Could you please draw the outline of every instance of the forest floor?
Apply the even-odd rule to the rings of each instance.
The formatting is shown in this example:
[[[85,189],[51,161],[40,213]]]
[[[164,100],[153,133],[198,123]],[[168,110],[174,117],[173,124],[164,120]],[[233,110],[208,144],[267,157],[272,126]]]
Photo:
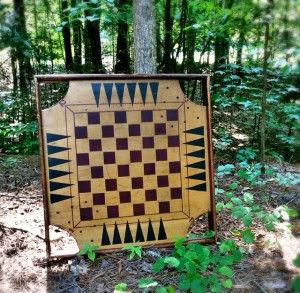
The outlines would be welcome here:
[[[142,277],[154,278],[159,284],[176,286],[178,276],[175,270],[166,270],[159,273],[153,273],[151,267],[158,255],[164,256],[171,255],[172,248],[143,248],[143,255],[141,259],[129,260],[129,253],[125,251],[108,254],[98,254],[94,263],[83,257],[75,257],[68,259],[47,261],[44,234],[43,206],[39,164],[38,156],[15,156],[11,157],[0,155],[0,293],[21,292],[113,292],[115,285],[122,282],[128,284],[128,290],[134,292],[152,292],[138,289],[137,282]],[[250,226],[256,237],[254,244],[244,246],[238,237],[234,237],[230,232],[233,229],[238,229],[240,224],[238,220],[234,219],[226,211],[222,211],[217,215],[218,231],[218,241],[225,239],[232,238],[240,245],[245,247],[246,252],[242,261],[234,266],[233,285],[229,292],[290,292],[290,280],[299,273],[293,265],[292,261],[300,251],[300,216],[292,219],[293,228],[291,232],[283,232],[277,227],[273,232],[266,232],[262,226],[255,222]],[[282,204],[286,204],[300,213],[300,186],[296,185],[286,188],[279,186],[277,182],[272,180],[260,188],[247,185],[244,181],[240,183],[237,192],[241,194],[246,190],[254,194],[266,210],[272,210]],[[53,227],[50,234],[51,244],[58,249],[67,247],[74,252],[78,251],[74,241],[59,228]],[[274,168],[280,173],[300,173],[299,165],[277,164]],[[218,182],[220,188],[228,189],[229,184],[238,180],[230,176],[226,176]],[[215,250],[218,244],[211,244],[210,249]],[[264,201],[259,200],[262,195],[268,198]],[[267,247],[265,243],[274,243]]]

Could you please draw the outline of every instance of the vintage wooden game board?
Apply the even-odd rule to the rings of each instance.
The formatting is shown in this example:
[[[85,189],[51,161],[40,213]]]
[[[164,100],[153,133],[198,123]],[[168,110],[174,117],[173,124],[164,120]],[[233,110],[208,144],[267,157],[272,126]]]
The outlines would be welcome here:
[[[174,242],[174,236],[185,237],[192,219],[205,214],[209,215],[207,229],[215,230],[213,198],[211,140],[210,136],[209,103],[205,105],[197,105],[190,101],[182,91],[178,80],[180,76],[149,76],[67,75],[62,78],[58,76],[36,76],[37,84],[48,81],[69,80],[69,90],[57,105],[41,111],[38,91],[38,104],[41,148],[44,179],[46,226],[55,225],[64,228],[73,235],[80,247],[86,242],[100,246],[100,250],[112,250],[122,248],[125,244],[139,241],[143,245],[155,244],[164,245]],[[202,96],[208,101],[207,76],[196,76],[202,84]]]

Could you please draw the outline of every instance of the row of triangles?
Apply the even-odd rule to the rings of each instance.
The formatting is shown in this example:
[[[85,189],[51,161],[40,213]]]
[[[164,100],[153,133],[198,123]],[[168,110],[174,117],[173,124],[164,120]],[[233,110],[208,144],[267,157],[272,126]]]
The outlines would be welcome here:
[[[145,106],[148,87],[149,85],[153,100],[155,105],[157,100],[157,95],[159,83],[157,82],[129,82],[123,83],[125,82],[118,82],[116,83],[91,83],[92,88],[95,100],[97,107],[98,107],[100,102],[101,88],[102,84],[106,95],[107,102],[110,106],[111,103],[113,90],[113,86],[115,86],[118,98],[120,105],[122,105],[124,96],[125,84],[128,92],[132,106],[135,101],[136,89],[138,85],[142,101]]]
[[[167,237],[162,219],[160,221],[159,229],[157,239],[156,238],[154,230],[152,224],[151,220],[149,218],[147,233],[146,237],[145,237],[140,224],[139,220],[138,219],[136,233],[135,237],[132,236],[132,234],[129,223],[127,222],[124,236],[124,240],[122,241],[117,224],[115,223],[114,231],[112,241],[109,237],[106,226],[104,223],[103,228],[101,244],[102,246],[106,245],[117,244],[127,243],[140,242],[148,241],[163,240],[167,239]]]

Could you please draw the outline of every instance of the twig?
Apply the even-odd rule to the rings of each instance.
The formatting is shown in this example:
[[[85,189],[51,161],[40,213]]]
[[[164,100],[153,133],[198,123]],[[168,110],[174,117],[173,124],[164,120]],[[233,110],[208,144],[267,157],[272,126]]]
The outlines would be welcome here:
[[[16,231],[20,231],[24,233],[28,233],[33,234],[29,231],[21,228],[13,227],[8,227],[4,225],[1,225],[1,227],[6,229]],[[38,235],[33,235],[36,237],[44,241],[46,240],[42,237]]]
[[[266,291],[254,280],[251,281],[262,291],[260,292],[266,293]]]

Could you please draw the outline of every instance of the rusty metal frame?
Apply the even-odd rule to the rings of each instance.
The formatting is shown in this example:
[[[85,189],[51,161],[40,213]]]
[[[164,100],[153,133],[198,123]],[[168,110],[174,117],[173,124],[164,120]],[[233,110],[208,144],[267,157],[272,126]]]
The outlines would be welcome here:
[[[209,229],[215,231],[215,235],[211,238],[207,239],[195,238],[188,239],[188,242],[211,243],[215,243],[217,239],[217,235],[216,212],[214,194],[214,179],[213,151],[212,140],[211,111],[211,106],[209,86],[210,81],[209,75],[203,74],[154,74],[150,75],[146,74],[55,74],[51,75],[34,75],[36,97],[39,145],[43,198],[45,232],[46,252],[47,258],[69,258],[75,256],[72,254],[55,256],[51,255],[51,248],[49,228],[49,211],[47,194],[46,171],[44,141],[42,133],[43,128],[41,99],[40,92],[40,84],[66,82],[80,80],[114,80],[121,79],[125,80],[134,79],[146,79],[177,80],[181,81],[186,80],[201,81],[201,92],[203,104],[206,108],[207,120],[208,145],[209,171],[211,180],[210,181],[210,188],[211,192],[210,196],[211,202],[211,211],[208,216]],[[155,247],[169,247],[174,245],[173,241],[172,243],[156,244]],[[107,253],[117,251],[114,249],[102,251],[100,253]]]

